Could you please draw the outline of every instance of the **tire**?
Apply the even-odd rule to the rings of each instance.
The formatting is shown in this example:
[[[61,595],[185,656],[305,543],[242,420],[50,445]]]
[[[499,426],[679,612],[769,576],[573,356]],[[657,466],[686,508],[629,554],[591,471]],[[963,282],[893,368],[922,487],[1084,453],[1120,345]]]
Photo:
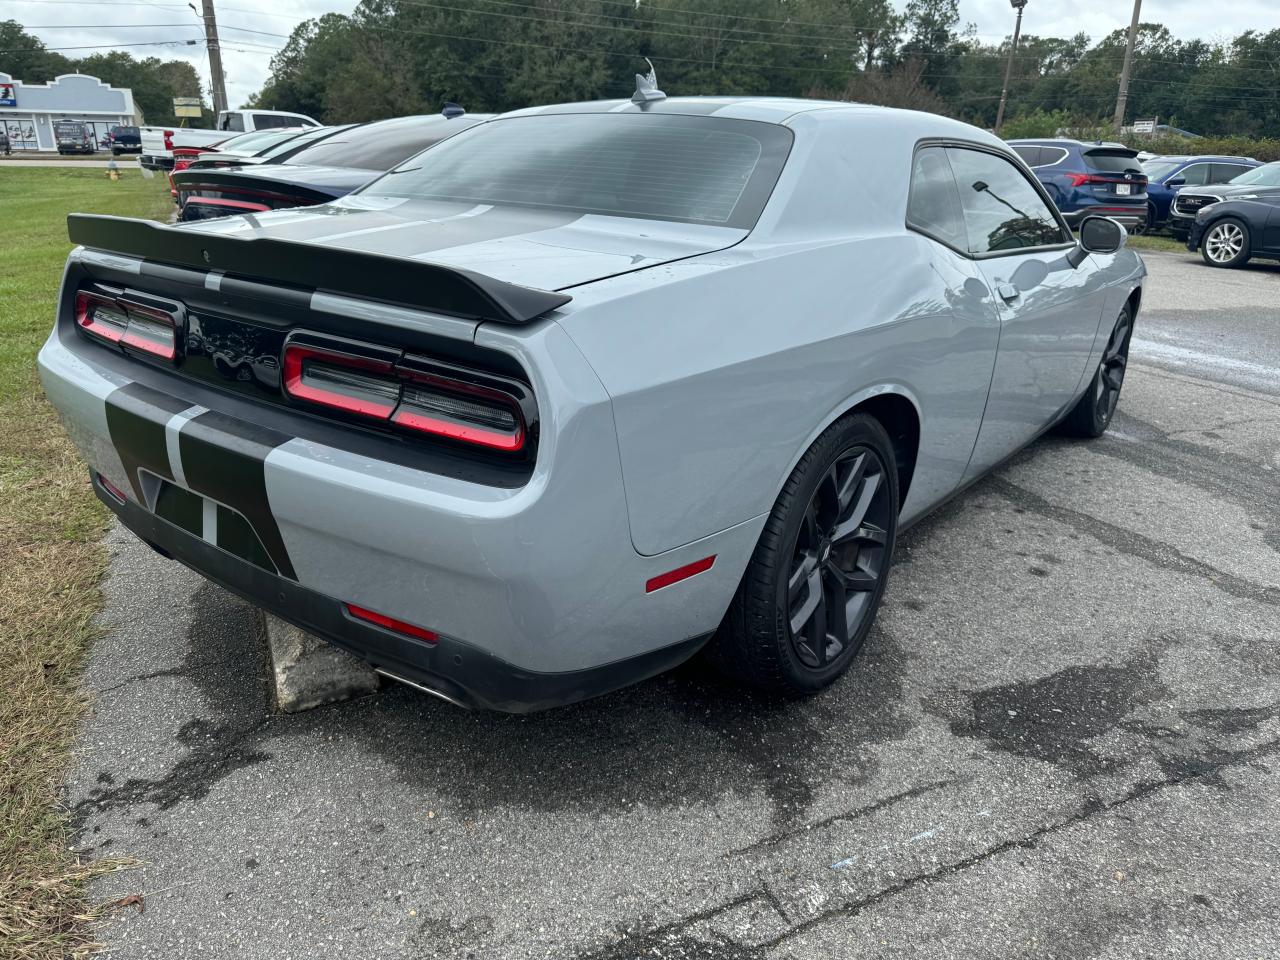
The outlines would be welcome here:
[[[1209,266],[1223,268],[1237,268],[1247,263],[1251,256],[1251,239],[1248,226],[1242,221],[1233,217],[1224,217],[1211,225],[1201,238],[1199,245],[1202,257]]]
[[[772,510],[722,627],[706,649],[709,659],[722,673],[773,694],[795,697],[814,693],[830,685],[849,668],[872,626],[887,583],[898,528],[898,476],[892,444],[882,424],[866,414],[850,414],[837,421],[818,438],[794,468]]]
[[[1128,350],[1133,330],[1133,322],[1130,308],[1127,304],[1122,310],[1114,326],[1098,366],[1088,388],[1060,425],[1060,432],[1073,436],[1097,438],[1107,430],[1117,406],[1127,365]]]
[[[1154,204],[1148,201],[1147,205],[1146,218],[1141,228],[1136,232],[1141,235],[1151,235],[1158,231],[1161,225],[1157,221],[1156,216],[1157,212]]]

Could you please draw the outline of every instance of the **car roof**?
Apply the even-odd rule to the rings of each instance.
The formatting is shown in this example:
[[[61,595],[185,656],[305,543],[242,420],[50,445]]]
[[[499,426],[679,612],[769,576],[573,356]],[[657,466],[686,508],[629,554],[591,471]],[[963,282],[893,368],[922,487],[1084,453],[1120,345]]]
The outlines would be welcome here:
[[[712,116],[754,120],[781,124],[798,114],[832,110],[875,112],[903,112],[891,108],[853,102],[780,97],[672,96],[661,100],[649,101],[641,106],[628,99],[606,100],[534,106],[501,114],[500,118],[546,114],[583,113],[649,113]],[[936,117],[945,122],[946,118]]]

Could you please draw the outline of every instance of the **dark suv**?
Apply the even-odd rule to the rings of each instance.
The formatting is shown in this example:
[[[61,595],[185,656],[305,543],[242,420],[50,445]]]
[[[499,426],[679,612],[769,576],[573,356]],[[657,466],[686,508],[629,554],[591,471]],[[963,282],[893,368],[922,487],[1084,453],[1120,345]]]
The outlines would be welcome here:
[[[1074,228],[1086,216],[1095,214],[1115,219],[1132,230],[1142,230],[1147,220],[1147,176],[1138,158],[1138,152],[1118,143],[1098,141],[1088,143],[1070,139],[1046,139],[1042,140],[1015,140],[1008,143],[1027,164],[1052,196],[1067,222]]]
[[[139,128],[135,126],[113,126],[106,139],[113,155],[117,156],[123,153],[132,152],[140,153],[142,148]]]

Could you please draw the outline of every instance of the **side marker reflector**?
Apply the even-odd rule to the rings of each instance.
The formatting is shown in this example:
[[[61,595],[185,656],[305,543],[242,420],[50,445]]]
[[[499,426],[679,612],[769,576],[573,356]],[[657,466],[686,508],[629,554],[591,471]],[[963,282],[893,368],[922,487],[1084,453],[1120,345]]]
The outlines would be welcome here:
[[[651,593],[711,569],[716,559],[716,555],[711,555],[649,579],[646,583],[646,593]]]
[[[355,605],[347,603],[344,608],[352,617],[369,622],[389,630],[409,636],[433,645],[438,639],[438,634],[426,629]]]

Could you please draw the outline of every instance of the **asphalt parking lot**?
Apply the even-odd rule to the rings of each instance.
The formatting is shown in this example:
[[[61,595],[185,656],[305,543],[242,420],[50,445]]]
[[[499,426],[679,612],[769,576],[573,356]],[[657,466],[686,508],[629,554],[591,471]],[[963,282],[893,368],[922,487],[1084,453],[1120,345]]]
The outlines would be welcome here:
[[[802,703],[773,704],[719,683],[694,665],[596,701],[528,718],[464,712],[402,688],[292,717],[271,713],[262,643],[250,608],[116,530],[105,625],[87,675],[94,702],[69,791],[84,850],[144,861],[96,883],[98,898],[144,893],[146,912],[121,911],[99,931],[116,958],[367,958],[844,958],[865,957],[1276,958],[1280,951],[1280,266],[1214,271],[1189,255],[1155,254],[1113,433],[1091,444],[1048,437],[903,537],[880,621],[852,673],[827,694]]]

